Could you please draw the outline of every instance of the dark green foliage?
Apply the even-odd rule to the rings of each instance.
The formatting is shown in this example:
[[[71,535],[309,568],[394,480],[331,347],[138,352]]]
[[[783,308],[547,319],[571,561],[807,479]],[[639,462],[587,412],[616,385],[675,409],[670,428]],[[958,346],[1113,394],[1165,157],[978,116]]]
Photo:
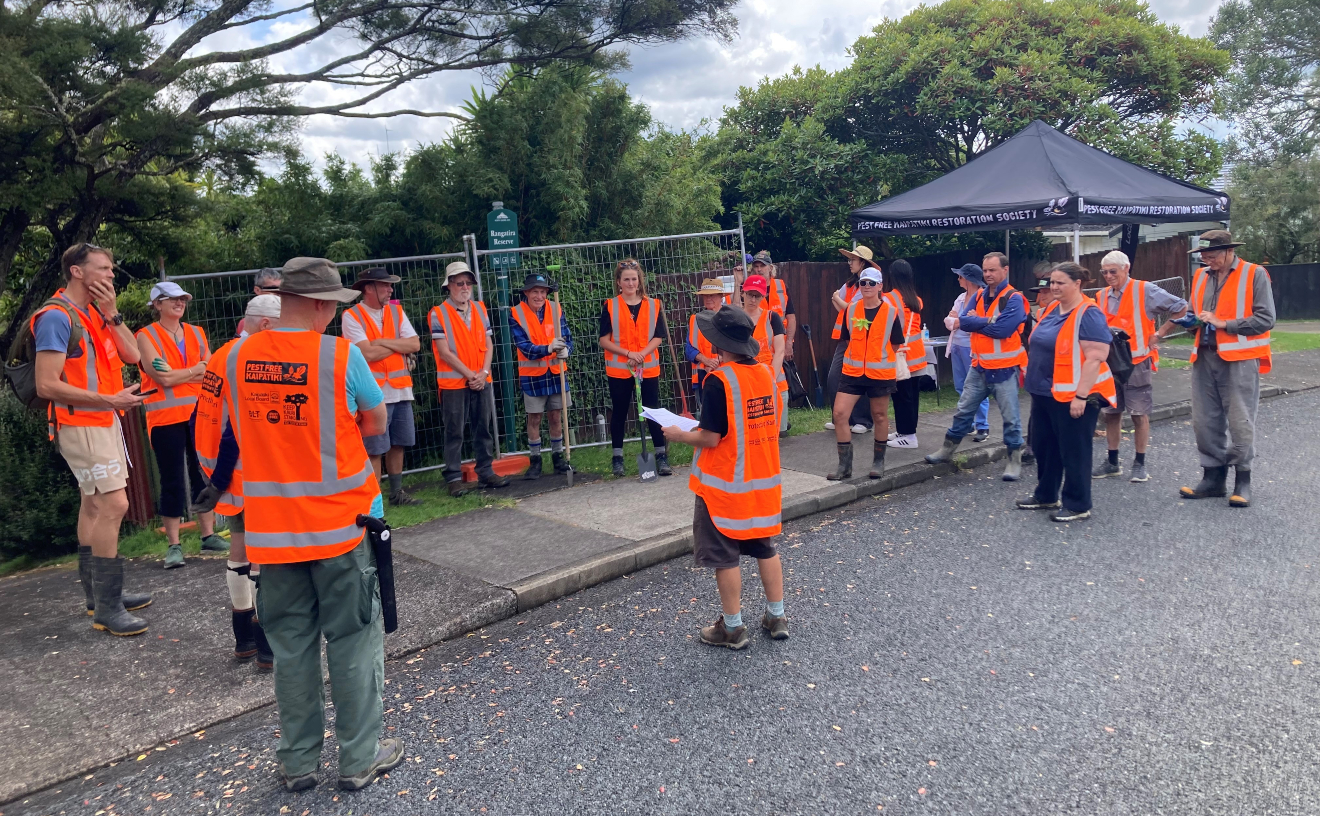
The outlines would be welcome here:
[[[0,561],[26,556],[38,560],[75,552],[77,545],[76,526],[81,493],[66,463],[48,440],[46,418],[27,411],[8,388],[0,389],[0,520]]]

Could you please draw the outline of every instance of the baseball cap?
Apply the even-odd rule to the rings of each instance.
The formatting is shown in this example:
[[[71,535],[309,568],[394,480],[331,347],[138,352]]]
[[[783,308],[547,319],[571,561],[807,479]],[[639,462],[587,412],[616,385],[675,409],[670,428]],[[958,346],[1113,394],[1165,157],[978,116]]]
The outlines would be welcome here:
[[[758,292],[763,296],[768,295],[768,281],[764,276],[755,274],[747,277],[742,287],[743,291],[754,291]]]
[[[281,303],[279,297],[273,294],[262,294],[251,298],[246,307],[245,316],[279,318],[281,310]]]
[[[150,292],[150,301],[153,302],[162,298],[184,297],[191,301],[192,295],[184,291],[177,283],[170,281],[162,281],[153,286]]]
[[[875,281],[878,284],[882,284],[882,272],[877,268],[873,267],[869,267],[860,273],[859,280]]]

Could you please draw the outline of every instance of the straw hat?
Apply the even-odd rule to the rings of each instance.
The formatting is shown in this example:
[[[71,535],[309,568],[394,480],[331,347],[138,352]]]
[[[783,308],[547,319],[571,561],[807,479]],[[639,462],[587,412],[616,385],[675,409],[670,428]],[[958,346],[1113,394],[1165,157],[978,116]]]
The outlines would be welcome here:
[[[875,261],[873,251],[868,247],[864,245],[859,245],[854,249],[839,249],[838,251],[847,258],[855,258],[861,260],[869,265],[879,268],[879,264]]]
[[[725,293],[723,284],[719,279],[711,278],[707,278],[702,281],[701,287],[694,293],[699,296],[704,295],[718,295],[723,296]]]

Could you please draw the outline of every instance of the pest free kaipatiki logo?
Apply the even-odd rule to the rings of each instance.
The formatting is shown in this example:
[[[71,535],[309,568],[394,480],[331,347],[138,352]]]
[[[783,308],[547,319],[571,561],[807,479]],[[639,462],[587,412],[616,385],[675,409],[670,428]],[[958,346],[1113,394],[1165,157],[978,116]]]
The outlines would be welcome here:
[[[1220,212],[1227,212],[1229,202],[1227,197],[1222,196],[1216,198],[1216,209]]]
[[[1071,198],[1066,196],[1055,199],[1051,199],[1043,209],[1043,214],[1047,217],[1055,217],[1068,215],[1066,207]]]

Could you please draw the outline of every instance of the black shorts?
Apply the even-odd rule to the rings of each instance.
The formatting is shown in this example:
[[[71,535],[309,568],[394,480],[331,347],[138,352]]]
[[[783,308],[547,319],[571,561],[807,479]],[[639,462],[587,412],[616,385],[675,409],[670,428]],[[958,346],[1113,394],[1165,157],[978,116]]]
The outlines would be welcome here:
[[[846,394],[869,398],[877,398],[889,396],[895,393],[897,386],[897,380],[891,380],[852,376],[844,374],[839,377],[838,392]]]
[[[719,569],[738,567],[741,555],[757,559],[773,558],[778,553],[771,538],[733,539],[725,535],[714,525],[703,498],[699,494],[696,498],[693,526],[693,543],[696,566]]]

